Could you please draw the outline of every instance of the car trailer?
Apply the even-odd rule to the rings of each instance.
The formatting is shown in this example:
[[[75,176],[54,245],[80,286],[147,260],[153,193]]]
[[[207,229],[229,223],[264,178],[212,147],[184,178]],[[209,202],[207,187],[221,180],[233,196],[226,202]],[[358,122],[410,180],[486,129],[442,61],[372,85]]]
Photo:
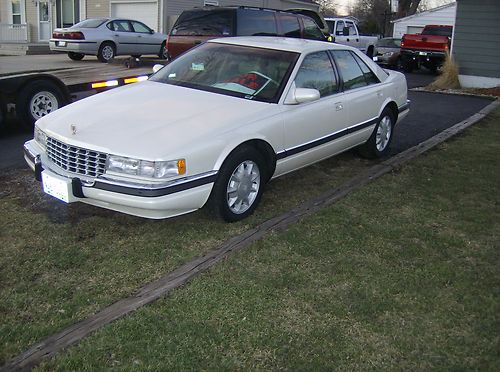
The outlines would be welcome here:
[[[0,131],[6,124],[7,108],[14,104],[17,117],[23,126],[32,127],[35,121],[44,116],[73,101],[79,93],[87,92],[89,94],[96,93],[116,87],[140,81],[146,80],[152,72],[151,67],[140,67],[132,70],[124,66],[105,65],[101,67],[83,67],[34,72],[26,72],[0,76]]]

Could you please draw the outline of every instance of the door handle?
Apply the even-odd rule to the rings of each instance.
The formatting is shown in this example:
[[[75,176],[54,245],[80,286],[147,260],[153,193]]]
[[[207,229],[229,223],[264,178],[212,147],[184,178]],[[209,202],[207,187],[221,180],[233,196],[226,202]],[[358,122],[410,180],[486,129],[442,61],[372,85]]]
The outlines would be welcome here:
[[[113,35],[116,37],[117,37],[121,36],[118,34]]]
[[[351,41],[349,40],[351,39],[347,38],[347,42]]]
[[[338,111],[342,110],[343,108],[343,104],[342,102],[339,102],[335,103],[335,110]]]

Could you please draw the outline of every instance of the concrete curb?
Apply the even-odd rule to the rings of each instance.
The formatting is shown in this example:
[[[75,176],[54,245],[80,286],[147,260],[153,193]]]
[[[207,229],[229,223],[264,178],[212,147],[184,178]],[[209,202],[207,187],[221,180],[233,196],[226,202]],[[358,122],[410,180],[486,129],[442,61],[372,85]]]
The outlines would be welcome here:
[[[119,301],[88,318],[67,328],[56,334],[36,344],[1,367],[0,371],[11,371],[30,370],[37,365],[44,359],[52,356],[63,349],[75,344],[95,331],[110,323],[131,313],[141,307],[167,295],[170,291],[183,285],[194,277],[210,268],[231,254],[241,250],[266,236],[273,231],[285,229],[292,224],[333,204],[353,191],[394,170],[445,141],[481,120],[488,114],[500,106],[500,100],[497,99],[477,113],[447,129],[433,137],[372,167],[338,187],[283,214],[266,221],[260,225],[229,240],[216,249],[199,258],[187,263],[156,281],[147,284],[134,295]]]

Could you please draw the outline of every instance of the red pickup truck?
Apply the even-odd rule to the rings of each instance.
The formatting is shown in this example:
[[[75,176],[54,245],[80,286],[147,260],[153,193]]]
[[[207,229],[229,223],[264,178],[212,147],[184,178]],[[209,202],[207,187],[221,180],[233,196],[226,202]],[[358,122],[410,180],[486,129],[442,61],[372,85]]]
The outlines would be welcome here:
[[[453,28],[452,26],[444,25],[426,25],[421,34],[407,34],[403,35],[401,43],[401,59],[404,71],[409,72],[423,65],[432,72],[436,72],[439,67],[443,64],[447,53],[449,51]]]

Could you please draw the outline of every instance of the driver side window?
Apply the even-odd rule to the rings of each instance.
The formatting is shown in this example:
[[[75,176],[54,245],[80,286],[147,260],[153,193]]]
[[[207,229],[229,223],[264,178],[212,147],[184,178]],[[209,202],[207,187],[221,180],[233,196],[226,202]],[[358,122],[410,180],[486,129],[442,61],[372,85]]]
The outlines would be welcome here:
[[[330,58],[326,52],[316,52],[309,55],[304,59],[295,79],[296,88],[304,88],[317,89],[320,93],[320,97],[324,97],[336,93],[338,90],[338,83]]]

